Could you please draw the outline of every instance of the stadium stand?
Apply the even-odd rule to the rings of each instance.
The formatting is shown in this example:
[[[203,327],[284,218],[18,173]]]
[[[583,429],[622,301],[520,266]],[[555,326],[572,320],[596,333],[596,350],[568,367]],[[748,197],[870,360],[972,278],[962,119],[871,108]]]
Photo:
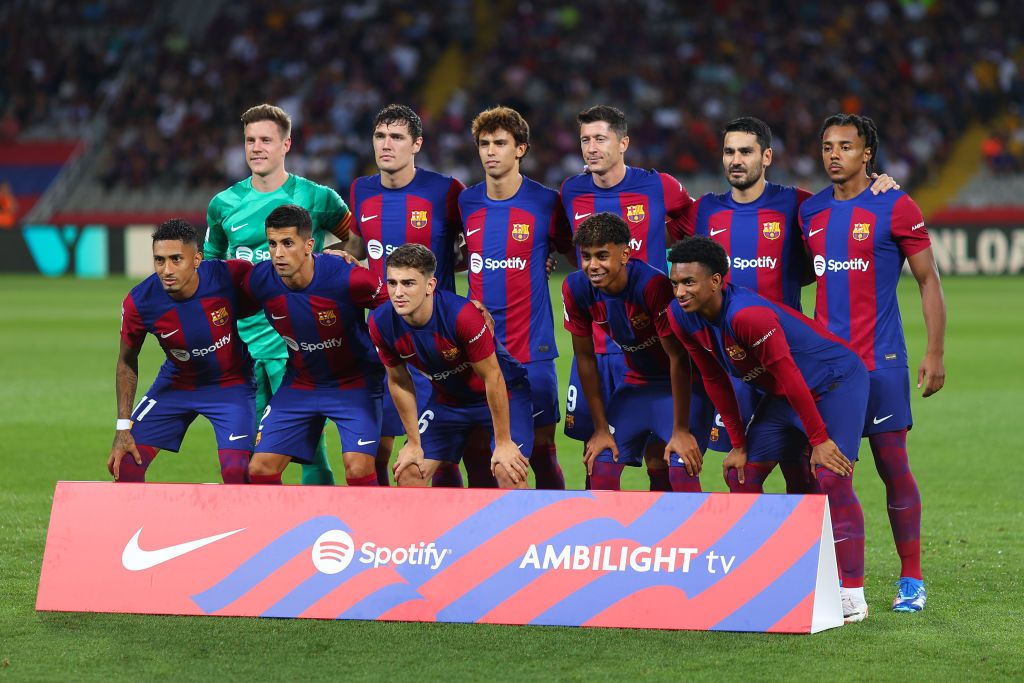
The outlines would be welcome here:
[[[614,102],[628,112],[631,126],[630,164],[666,170],[684,179],[693,193],[720,188],[718,129],[733,116],[752,113],[766,119],[776,133],[773,180],[816,186],[821,181],[816,139],[824,115],[841,109],[875,116],[883,137],[881,166],[910,187],[931,179],[970,120],[989,121],[1009,103],[1022,100],[1022,13],[1007,12],[992,0],[975,3],[876,0],[836,8],[802,0],[781,0],[758,12],[730,0],[696,5],[637,0],[624,12],[622,2],[494,3],[487,27],[476,2],[416,4],[371,0],[340,4],[170,0],[153,6],[115,1],[9,3],[0,10],[0,20],[28,29],[7,34],[4,44],[10,66],[0,78],[0,136],[20,140],[82,140],[75,179],[47,210],[69,213],[203,211],[213,191],[245,175],[237,125],[238,114],[252,104],[271,100],[291,111],[296,123],[289,169],[346,191],[348,181],[371,165],[368,124],[377,107],[398,100],[421,109],[428,127],[423,163],[472,182],[482,177],[468,131],[471,116],[486,106],[504,102],[521,110],[532,124],[534,148],[524,170],[553,186],[580,167],[574,115],[594,102]],[[431,69],[446,51],[464,52],[454,90],[436,111],[424,111]],[[1019,126],[1012,134],[994,127],[988,164],[999,174],[1021,171]],[[474,38],[494,30],[491,50],[472,52]]]

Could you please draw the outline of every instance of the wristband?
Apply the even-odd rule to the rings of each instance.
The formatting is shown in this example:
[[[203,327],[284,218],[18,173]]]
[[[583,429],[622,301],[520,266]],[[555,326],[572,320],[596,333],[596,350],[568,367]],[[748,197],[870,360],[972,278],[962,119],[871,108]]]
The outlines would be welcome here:
[[[116,419],[116,431],[123,431],[130,430],[132,426],[132,421],[129,419]]]

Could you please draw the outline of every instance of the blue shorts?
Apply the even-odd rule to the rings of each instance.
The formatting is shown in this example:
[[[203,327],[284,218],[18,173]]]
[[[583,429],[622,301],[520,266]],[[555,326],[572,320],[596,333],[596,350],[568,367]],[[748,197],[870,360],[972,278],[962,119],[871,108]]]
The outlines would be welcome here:
[[[561,419],[559,407],[557,374],[554,359],[530,362],[523,364],[527,372],[532,395],[533,421],[535,428],[557,423]]]
[[[653,438],[664,443],[671,439],[673,423],[673,403],[671,387],[668,383],[636,385],[622,383],[615,391],[607,405],[608,420],[619,451],[617,463],[632,466],[640,466],[644,461],[644,450],[649,439]],[[597,456],[597,461],[614,462],[611,451],[606,449]]]
[[[174,452],[178,451],[187,429],[199,414],[210,420],[215,432],[218,449],[237,449],[251,452],[255,435],[255,387],[240,385],[228,387],[208,386],[190,390],[173,389],[166,385],[162,386],[154,384],[138,403],[132,414],[133,425],[131,432],[136,443]]]
[[[767,395],[760,402],[747,430],[748,452],[748,462],[780,462],[797,461],[802,457],[809,443],[801,421],[787,400],[773,395]],[[836,383],[817,400],[816,406],[824,421],[829,436],[852,463],[857,461],[863,423],[861,416],[868,399],[868,372],[861,366],[844,379]]]
[[[869,372],[870,390],[862,435],[867,436],[875,434],[910,429],[913,425],[911,412],[909,370],[904,367],[880,368]]]
[[[486,428],[491,436],[490,445],[494,448],[493,422],[488,403],[484,402],[457,406],[442,404],[431,398],[419,421],[422,448],[426,459],[457,463],[461,460],[466,441],[471,432],[480,427]],[[512,388],[509,394],[510,428],[511,437],[524,457],[529,458],[533,447],[534,430],[532,412],[531,390],[524,381]]]
[[[338,428],[343,452],[357,452],[375,456],[381,432],[382,402],[382,380],[376,375],[367,378],[369,386],[349,389],[331,388],[298,389],[284,385],[274,394],[261,419],[256,445],[256,452],[285,455],[302,463],[311,462],[322,433],[325,419],[332,419]]]
[[[735,392],[744,429],[748,423],[763,395],[759,390],[737,378],[730,377]],[[709,443],[708,447],[712,450],[727,453],[732,449],[732,442],[720,413],[714,411],[713,423],[709,431]]]
[[[381,435],[390,437],[404,435],[405,430],[391,396],[388,383],[385,378],[383,390],[383,411]],[[417,414],[422,414],[432,394],[432,385],[429,379],[416,369],[407,365],[415,387],[417,406]]]
[[[580,383],[576,358],[572,362],[566,402],[566,418],[564,428],[565,435],[573,439],[585,442],[591,438],[594,430],[592,418]],[[597,367],[600,379],[602,399],[606,408],[615,389],[624,381],[626,370],[624,355],[620,353],[597,354]]]

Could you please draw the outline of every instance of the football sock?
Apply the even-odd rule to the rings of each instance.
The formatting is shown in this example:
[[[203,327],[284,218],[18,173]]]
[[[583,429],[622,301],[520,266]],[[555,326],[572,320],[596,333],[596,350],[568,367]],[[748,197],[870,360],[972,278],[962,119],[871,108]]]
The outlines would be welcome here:
[[[390,480],[389,476],[390,468],[390,461],[383,458],[377,458],[375,461],[375,475],[379,486],[390,486]]]
[[[684,466],[673,465],[668,468],[668,472],[671,485],[671,490],[675,492],[688,492],[697,493],[702,492],[699,476],[694,476],[689,474]]]
[[[921,499],[919,489],[910,468],[906,445],[907,429],[871,435],[869,441],[876,468],[885,486],[889,519],[897,551],[901,561],[901,576],[922,580],[920,544],[921,516]]]
[[[263,485],[282,485],[281,473],[276,474],[258,475],[249,474],[250,484]]]
[[[781,462],[780,466],[786,485],[786,494],[808,494],[819,493],[817,482],[813,474],[809,461],[809,453],[805,453],[803,457],[797,462]]]
[[[730,492],[737,493],[763,493],[763,483],[774,468],[776,462],[759,462],[753,463],[749,462],[744,465],[744,483],[740,484],[738,480],[738,471],[734,468],[729,468],[727,475],[727,482]]]
[[[864,586],[864,520],[862,508],[853,487],[852,476],[842,477],[819,465],[816,472],[818,483],[822,491],[828,498],[830,508],[836,554],[842,586],[846,588],[856,588]]]
[[[565,481],[563,473],[557,459],[557,448],[554,442],[546,444],[536,444],[530,456],[530,464],[535,476],[537,489],[554,490],[565,490]]]
[[[248,483],[248,468],[250,457],[250,452],[246,450],[228,449],[218,449],[218,456],[220,464],[221,474],[223,482],[227,484],[243,484]]]
[[[335,485],[335,479],[327,458],[325,436],[321,433],[320,438],[310,463],[303,463],[302,468],[301,483],[304,485]]]
[[[624,464],[611,462],[595,461],[592,468],[592,472],[590,476],[590,482],[593,490],[620,490],[620,484],[621,474],[625,466]]]
[[[469,488],[498,488],[498,483],[490,469],[490,462],[491,452],[488,441],[480,444],[474,444],[472,438],[463,451],[463,460],[466,470],[466,476]]]
[[[376,471],[368,475],[361,477],[351,478],[346,475],[346,485],[352,487],[375,487],[379,486],[378,481],[378,476]]]
[[[438,467],[433,476],[431,486],[437,487],[463,488],[463,482],[462,475],[457,463],[441,462]]]
[[[665,467],[657,469],[653,469],[648,466],[647,472],[650,482],[650,491],[672,491],[672,486],[669,474],[669,468]]]
[[[147,469],[157,454],[156,449],[149,445],[135,444],[142,460],[142,465],[137,464],[131,455],[127,454],[120,462],[118,482],[129,483],[140,483],[145,481],[145,474]]]

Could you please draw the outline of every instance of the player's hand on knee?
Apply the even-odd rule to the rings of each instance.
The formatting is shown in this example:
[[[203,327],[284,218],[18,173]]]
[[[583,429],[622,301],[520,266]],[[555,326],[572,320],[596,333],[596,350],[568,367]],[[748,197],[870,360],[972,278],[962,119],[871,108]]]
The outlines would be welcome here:
[[[396,480],[411,467],[415,469],[408,474],[414,474],[422,479],[426,477],[423,468],[424,455],[421,447],[411,443],[406,443],[399,451],[396,461],[393,467],[393,472]]]
[[[601,452],[605,450],[610,450],[613,456],[613,460],[617,462],[619,452],[614,438],[608,429],[595,431],[591,438],[587,441],[584,453],[584,463],[587,469],[588,474],[592,474],[593,463]]]
[[[680,458],[690,476],[697,476],[701,471],[703,458],[693,434],[686,430],[674,431],[665,449],[664,456],[665,462],[671,464],[670,457],[673,452]]]
[[[722,464],[723,470],[723,474],[726,484],[728,484],[728,474],[730,469],[737,469],[737,479],[740,484],[745,484],[745,465],[748,459],[746,448],[733,448],[725,457]]]
[[[511,441],[504,443],[497,443],[491,459],[491,471],[496,477],[500,469],[515,485],[527,479],[529,468],[529,462],[521,453],[517,445]]]
[[[110,455],[107,462],[108,471],[114,478],[116,482],[119,478],[120,472],[120,464],[125,455],[130,454],[138,465],[142,466],[142,457],[138,450],[134,440],[129,431],[118,431],[115,435]]]
[[[850,476],[853,472],[853,465],[841,451],[833,440],[827,439],[825,442],[813,447],[810,460],[812,466],[820,465],[841,476]]]

